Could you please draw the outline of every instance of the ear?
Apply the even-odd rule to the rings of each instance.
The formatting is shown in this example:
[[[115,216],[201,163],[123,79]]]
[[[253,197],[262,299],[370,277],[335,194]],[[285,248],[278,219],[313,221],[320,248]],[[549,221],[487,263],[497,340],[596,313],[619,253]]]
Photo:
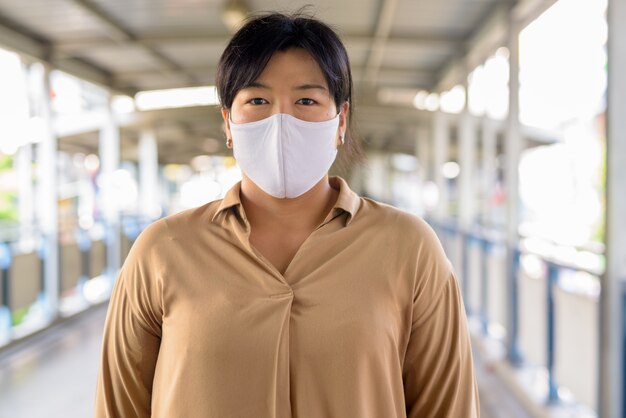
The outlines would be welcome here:
[[[337,135],[337,139],[336,143],[338,147],[342,146],[341,136],[345,138],[347,133],[348,123],[348,116],[350,105],[348,101],[347,101],[342,104],[340,110],[339,119],[339,123]]]
[[[226,136],[227,140],[232,138],[232,136],[230,128],[229,111],[226,107],[222,107],[221,112],[222,117],[224,121],[224,132]],[[231,143],[231,148],[232,146],[232,141]]]

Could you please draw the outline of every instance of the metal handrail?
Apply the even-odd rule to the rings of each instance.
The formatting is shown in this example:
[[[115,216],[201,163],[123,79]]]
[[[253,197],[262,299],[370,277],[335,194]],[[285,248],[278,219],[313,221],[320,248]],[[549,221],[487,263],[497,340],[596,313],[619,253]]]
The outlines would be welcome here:
[[[559,284],[559,272],[565,270],[584,272],[596,277],[604,273],[604,269],[578,265],[569,260],[534,250],[525,245],[525,241],[534,237],[521,237],[513,249],[516,257],[516,266],[508,273],[510,284],[513,288],[512,293],[513,304],[510,308],[512,312],[512,324],[513,330],[508,330],[512,334],[508,356],[510,362],[518,366],[521,362],[521,356],[517,347],[517,272],[519,268],[519,257],[523,254],[528,254],[538,257],[547,267],[546,294],[547,322],[546,367],[548,374],[548,393],[547,404],[559,403],[558,387],[555,377],[555,323],[554,290]],[[495,228],[487,228],[483,225],[475,224],[464,230],[460,228],[458,222],[453,220],[435,220],[427,217],[428,222],[445,234],[459,235],[465,240],[463,248],[463,277],[467,278],[468,268],[467,252],[469,246],[479,244],[481,249],[481,306],[478,315],[482,325],[482,334],[487,335],[488,320],[487,315],[487,285],[486,278],[487,274],[485,260],[487,255],[494,246],[508,246],[503,230]],[[564,247],[572,248],[576,251],[587,251],[599,256],[598,252],[599,246]],[[565,246],[554,241],[544,240],[550,245],[557,248]],[[465,289],[463,289],[464,297],[467,297],[469,280],[463,280]],[[626,301],[626,284],[623,296]],[[626,311],[624,321],[626,334]]]
[[[5,240],[0,240],[0,287],[2,291],[2,297],[0,301],[0,345],[6,343],[7,338],[11,339],[12,317],[10,296],[11,280],[11,269],[14,257],[22,253],[20,243],[23,237],[18,233],[8,235]],[[79,282],[88,280],[90,272],[90,252],[94,242],[86,229],[77,226],[73,233],[77,246],[81,253],[81,275]],[[120,220],[123,232],[132,243],[145,227],[153,221],[139,215],[122,215]],[[50,237],[46,237],[36,225],[31,225],[27,227],[37,240],[33,249],[37,252],[40,263],[45,263],[47,258],[45,248],[45,240]],[[44,272],[45,270],[42,265],[40,281],[40,295],[48,291],[60,291],[60,289],[45,289]],[[14,231],[24,231],[24,226],[14,225]]]

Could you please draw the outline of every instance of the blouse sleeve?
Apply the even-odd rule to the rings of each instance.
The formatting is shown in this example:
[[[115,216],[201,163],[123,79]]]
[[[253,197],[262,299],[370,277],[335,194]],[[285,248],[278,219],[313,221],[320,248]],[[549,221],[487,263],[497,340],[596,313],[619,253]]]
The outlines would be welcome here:
[[[95,418],[123,418],[128,417],[149,418],[151,414],[151,399],[152,383],[159,350],[161,335],[161,315],[160,293],[156,273],[158,265],[148,248],[152,234],[147,230],[138,237],[125,261],[114,285],[109,303],[105,324],[95,400]]]
[[[413,318],[411,331],[403,365],[403,377],[407,418],[478,418],[480,414],[478,388],[475,380],[469,330],[463,302],[453,268],[437,242],[435,255],[423,264],[428,265],[422,272],[422,279],[413,300]]]

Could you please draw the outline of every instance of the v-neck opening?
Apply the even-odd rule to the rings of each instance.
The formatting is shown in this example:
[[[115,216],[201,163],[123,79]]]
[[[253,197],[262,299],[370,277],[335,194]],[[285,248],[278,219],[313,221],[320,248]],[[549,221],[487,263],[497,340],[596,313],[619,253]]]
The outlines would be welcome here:
[[[245,223],[247,243],[249,248],[283,283],[289,286],[293,285],[288,281],[289,271],[293,269],[294,262],[299,256],[303,248],[315,233],[320,229],[341,215],[346,212],[337,207],[335,201],[335,206],[331,207],[325,218],[321,222],[305,239],[300,245],[287,265],[283,274],[279,270],[259,249],[254,246],[250,240],[251,227],[244,215],[242,217]]]
[[[285,269],[284,273],[281,273],[277,267],[259,250],[253,245],[249,238],[249,233],[248,236],[248,242],[250,247],[257,257],[263,261],[283,282],[289,286],[293,285],[287,280],[289,271],[292,269],[294,262],[302,251],[304,247],[310,239],[313,234],[325,224],[322,224],[310,233],[300,245],[287,265]]]

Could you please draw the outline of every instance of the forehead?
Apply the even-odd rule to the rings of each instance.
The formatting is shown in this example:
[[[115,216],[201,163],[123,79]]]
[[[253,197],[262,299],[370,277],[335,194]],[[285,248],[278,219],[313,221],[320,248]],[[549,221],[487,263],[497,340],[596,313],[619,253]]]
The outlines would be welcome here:
[[[325,76],[320,66],[310,53],[304,49],[300,48],[291,48],[284,51],[278,51],[273,54],[256,81],[264,84],[273,82],[283,84],[293,84],[312,83],[321,84],[328,89]]]

